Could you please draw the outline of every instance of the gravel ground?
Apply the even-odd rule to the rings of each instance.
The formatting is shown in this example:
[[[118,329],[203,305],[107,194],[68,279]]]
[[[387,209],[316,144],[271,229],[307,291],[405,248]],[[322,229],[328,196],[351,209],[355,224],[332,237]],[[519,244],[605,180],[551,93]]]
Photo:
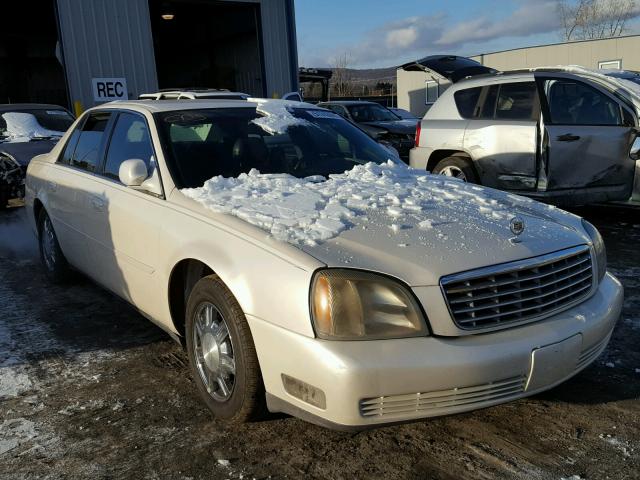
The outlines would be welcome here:
[[[245,479],[262,478],[507,479],[640,479],[640,250],[640,218],[639,211],[605,208],[580,211],[601,229],[608,247],[610,267],[627,288],[624,311],[608,349],[592,366],[558,388],[539,396],[476,412],[352,434],[329,431],[286,416],[232,428],[214,421],[198,398],[181,349],[162,332],[121,301],[81,278],[63,288],[47,283],[38,264],[35,242],[24,222],[22,209],[14,208],[0,214],[0,478],[176,478]]]

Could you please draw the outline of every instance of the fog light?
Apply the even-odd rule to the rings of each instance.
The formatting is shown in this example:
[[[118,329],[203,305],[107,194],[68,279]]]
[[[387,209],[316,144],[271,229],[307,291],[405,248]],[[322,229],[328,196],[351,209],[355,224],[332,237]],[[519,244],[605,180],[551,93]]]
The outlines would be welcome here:
[[[311,405],[322,409],[326,409],[326,397],[323,391],[307,383],[284,374],[281,375],[285,391],[291,395]]]

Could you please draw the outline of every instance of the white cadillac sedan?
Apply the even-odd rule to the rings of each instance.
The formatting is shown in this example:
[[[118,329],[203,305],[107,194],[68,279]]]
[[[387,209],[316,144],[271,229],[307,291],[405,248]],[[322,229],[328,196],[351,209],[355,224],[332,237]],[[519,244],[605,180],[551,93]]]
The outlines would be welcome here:
[[[35,158],[28,167],[26,206],[39,241],[44,270],[53,282],[64,281],[74,268],[124,299],[186,346],[193,377],[204,401],[216,417],[236,422],[251,419],[265,411],[284,412],[337,429],[361,428],[477,409],[521,398],[554,387],[584,369],[604,350],[621,311],[623,293],[620,283],[606,271],[606,250],[597,229],[578,217],[532,200],[408,168],[383,147],[341,117],[308,104],[270,100],[117,102],[96,107],[82,115],[50,153]]]

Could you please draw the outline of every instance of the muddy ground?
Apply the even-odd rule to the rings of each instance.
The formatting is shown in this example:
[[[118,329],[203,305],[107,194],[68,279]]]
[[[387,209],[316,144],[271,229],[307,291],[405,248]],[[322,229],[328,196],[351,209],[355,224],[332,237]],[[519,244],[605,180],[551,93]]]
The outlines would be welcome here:
[[[608,247],[610,267],[626,286],[625,309],[608,349],[593,365],[559,388],[535,397],[476,412],[353,434],[334,432],[285,416],[229,429],[213,420],[198,398],[181,349],[162,332],[122,302],[82,278],[63,288],[48,284],[39,267],[34,239],[23,221],[21,207],[0,213],[0,479],[44,478],[162,478],[259,479],[263,478],[402,479],[640,479],[640,211],[618,209],[588,209],[581,212],[602,230]]]

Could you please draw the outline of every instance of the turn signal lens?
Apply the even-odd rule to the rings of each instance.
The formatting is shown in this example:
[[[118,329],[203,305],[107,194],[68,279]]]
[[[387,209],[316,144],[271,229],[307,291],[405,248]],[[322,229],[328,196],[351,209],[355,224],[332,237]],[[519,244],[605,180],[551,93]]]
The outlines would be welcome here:
[[[591,239],[596,260],[597,273],[599,283],[604,278],[607,268],[607,258],[606,249],[603,238],[595,226],[583,219],[582,223],[585,230]]]
[[[313,282],[311,302],[313,322],[318,336],[325,339],[342,340],[397,338],[424,336],[428,334],[425,320],[418,305],[413,296],[405,287],[398,282],[383,276],[371,273],[345,269],[328,269],[317,272]]]

